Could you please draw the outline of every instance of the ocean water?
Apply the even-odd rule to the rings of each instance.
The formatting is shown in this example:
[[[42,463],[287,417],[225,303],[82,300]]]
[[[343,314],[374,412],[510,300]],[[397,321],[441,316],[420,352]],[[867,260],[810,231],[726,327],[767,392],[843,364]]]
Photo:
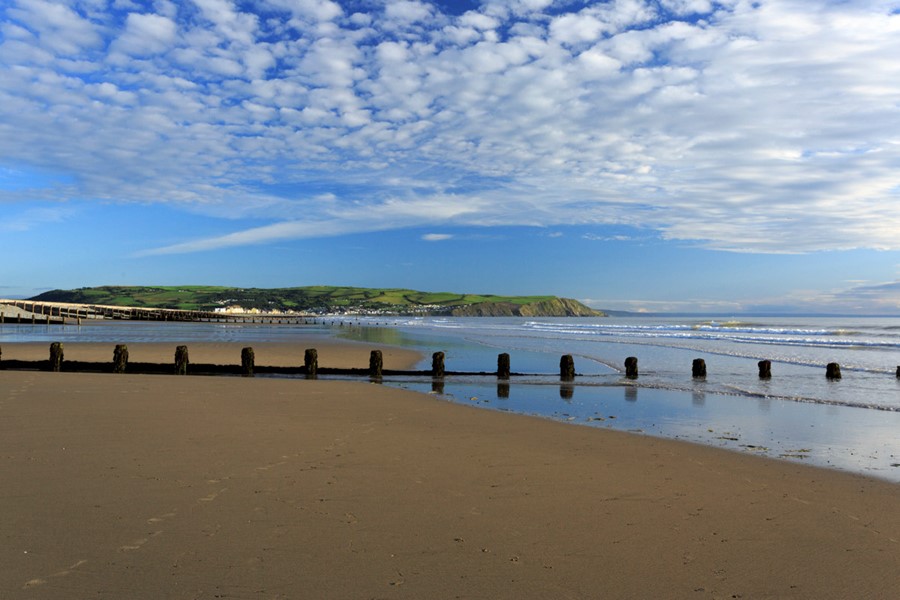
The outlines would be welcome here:
[[[900,411],[900,382],[895,375],[900,362],[900,318],[774,318],[736,319],[640,317],[636,318],[480,319],[397,319],[385,322],[426,346],[446,345],[448,370],[496,370],[496,353],[510,352],[513,369],[521,372],[557,374],[559,355],[573,354],[581,385],[633,385],[638,387],[711,393],[867,408],[885,411]],[[637,356],[640,375],[636,381],[623,381],[625,357]],[[696,357],[706,361],[708,377],[701,383],[691,378],[691,364]],[[825,365],[837,361],[843,376],[839,382],[825,378]],[[763,381],[758,377],[758,361],[772,361],[772,379]],[[357,338],[377,341],[377,333],[358,333]]]
[[[513,372],[534,374],[515,378],[508,388],[490,377],[448,378],[442,386],[410,379],[396,385],[487,408],[528,414],[595,427],[603,427],[687,440],[744,452],[862,473],[900,482],[900,381],[895,374],[900,363],[900,318],[767,317],[732,319],[711,318],[611,317],[607,318],[479,319],[426,318],[378,320],[344,332],[344,336],[377,344],[385,334],[393,341],[428,351],[444,350],[447,371],[495,371],[498,352],[509,353]],[[572,385],[559,383],[559,356],[572,353],[578,375]],[[639,378],[624,377],[624,360],[631,355],[638,358]],[[705,360],[707,378],[692,378],[691,367],[695,358]],[[826,364],[837,361],[843,375],[839,381],[826,378]],[[759,379],[758,361],[771,360],[771,379]],[[430,367],[430,357],[420,367]]]
[[[432,352],[444,351],[447,371],[493,373],[499,352],[510,353],[512,371],[519,374],[507,386],[492,376],[451,376],[436,384],[428,377],[391,377],[385,383],[488,409],[521,413],[587,426],[617,429],[686,440],[749,453],[858,472],[900,482],[900,381],[895,374],[900,361],[900,318],[769,317],[730,319],[700,317],[516,318],[439,318],[333,317],[313,325],[125,322],[62,326],[0,325],[0,344],[20,341],[103,342],[114,343],[215,341],[251,344],[255,341],[295,342],[304,349],[310,334],[329,335],[371,344],[411,347],[426,355],[419,368],[430,369]],[[573,383],[559,382],[559,358],[572,353],[578,375]],[[624,378],[624,360],[630,356],[638,357],[639,378]],[[707,378],[697,380],[691,376],[692,361],[698,357],[707,363]],[[839,362],[843,377],[839,381],[825,378],[825,364]],[[772,379],[759,379],[757,362],[764,359],[772,361]]]

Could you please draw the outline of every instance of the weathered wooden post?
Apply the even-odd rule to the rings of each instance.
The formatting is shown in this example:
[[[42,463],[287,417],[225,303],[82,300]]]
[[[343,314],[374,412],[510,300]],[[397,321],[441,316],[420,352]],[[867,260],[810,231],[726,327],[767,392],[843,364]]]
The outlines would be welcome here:
[[[510,355],[507,353],[500,353],[498,357],[497,377],[501,380],[510,380]],[[507,396],[508,398],[508,391]]]
[[[444,360],[445,356],[444,352],[433,352],[432,361],[432,377],[435,379],[444,379],[445,373]]]
[[[369,378],[375,381],[382,381],[383,361],[382,351],[378,350],[372,350],[370,354],[369,369]]]
[[[560,385],[560,398],[564,400],[572,400],[574,393],[574,386],[570,384],[564,384],[566,383]]]
[[[840,366],[837,362],[827,363],[826,370],[826,375],[827,379],[832,380],[838,380],[842,379]]]
[[[575,377],[575,373],[574,360],[572,355],[568,354],[562,356],[560,360],[560,381],[572,381]]]
[[[49,359],[50,367],[50,371],[57,372],[61,371],[62,363],[64,359],[63,344],[58,342],[55,342],[50,345]]]
[[[636,379],[638,376],[638,361],[637,357],[632,356],[626,358],[624,363],[626,372],[626,377],[633,379]]]
[[[304,364],[306,372],[306,379],[317,379],[318,361],[317,350],[313,348],[305,350],[304,359]]]
[[[896,372],[896,376],[899,380],[900,378],[900,366],[897,366]]]
[[[442,378],[438,380],[432,380],[432,392],[436,394],[443,394],[445,387],[445,383]]]
[[[762,360],[758,362],[758,371],[760,379],[771,379],[771,360]]]
[[[695,378],[705,378],[707,374],[706,364],[704,359],[698,359],[693,359],[692,368],[692,376]]]
[[[184,344],[176,347],[175,358],[175,375],[186,375],[189,362],[188,349]]]
[[[242,349],[241,354],[242,376],[245,377],[254,377],[255,357],[254,351],[252,347],[246,347]]]
[[[510,384],[505,380],[497,383],[497,394],[498,398],[504,399],[508,399],[510,394]]]
[[[125,373],[129,357],[129,353],[126,345],[119,344],[115,346],[113,358],[113,373]]]

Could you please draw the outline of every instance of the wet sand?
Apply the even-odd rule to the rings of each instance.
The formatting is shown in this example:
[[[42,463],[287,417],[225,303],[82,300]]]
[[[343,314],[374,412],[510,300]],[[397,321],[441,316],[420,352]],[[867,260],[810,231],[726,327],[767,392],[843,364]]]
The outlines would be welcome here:
[[[362,382],[23,372],[0,372],[0,598],[166,598],[900,598],[900,485],[690,444],[477,409],[418,394]],[[367,360],[369,347],[327,349],[317,342],[322,366],[358,366],[357,350]],[[240,346],[201,349],[190,344],[192,362],[235,360]],[[133,357],[151,349],[128,345]],[[292,361],[303,351],[281,348]],[[111,357],[112,347],[95,348]]]

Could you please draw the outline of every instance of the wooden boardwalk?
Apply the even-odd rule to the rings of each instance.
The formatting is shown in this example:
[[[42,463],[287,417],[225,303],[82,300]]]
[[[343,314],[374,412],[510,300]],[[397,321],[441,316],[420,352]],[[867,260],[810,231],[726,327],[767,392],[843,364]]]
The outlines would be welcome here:
[[[84,320],[135,320],[209,322],[254,323],[274,324],[278,323],[293,324],[304,324],[310,322],[312,315],[287,314],[232,313],[156,308],[85,304],[7,299],[0,299],[0,323],[63,324],[67,322],[80,322]]]

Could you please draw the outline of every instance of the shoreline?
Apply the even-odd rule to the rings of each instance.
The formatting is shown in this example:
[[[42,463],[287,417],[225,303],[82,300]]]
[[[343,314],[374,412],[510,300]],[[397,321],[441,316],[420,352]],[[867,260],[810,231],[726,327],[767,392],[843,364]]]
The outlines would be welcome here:
[[[604,386],[540,382],[512,381],[510,385],[499,382],[452,376],[438,383],[426,376],[395,376],[384,379],[384,385],[425,394],[441,394],[449,401],[490,410],[535,416],[552,421],[627,432],[663,439],[682,440],[728,451],[867,476],[900,484],[900,452],[893,451],[896,427],[900,426],[900,413],[886,413],[873,421],[871,413],[850,407],[812,404],[774,398],[747,399],[702,392],[703,386],[693,390],[660,390],[636,386]],[[367,341],[343,339],[326,330],[313,330],[289,341],[187,341],[191,364],[228,365],[240,368],[242,346],[253,346],[257,367],[301,367],[305,348],[317,348],[320,369],[366,369],[371,350],[381,350],[386,370],[411,370],[417,367],[426,374],[424,350],[391,345],[379,337]],[[129,362],[173,365],[177,341],[129,342]],[[112,364],[114,343],[92,342],[64,342],[65,360]],[[47,361],[50,343],[43,342],[8,342],[0,346],[0,360]],[[347,380],[347,376],[320,374],[321,379]],[[284,377],[258,372],[257,378]],[[234,377],[237,373],[217,376]]]
[[[472,407],[385,386],[357,382],[24,372],[0,372],[0,461],[4,474],[0,585],[14,598],[187,598],[253,594],[266,597],[491,598],[604,597],[731,598],[887,598],[900,596],[900,486],[871,478],[654,437],[591,428]]]

